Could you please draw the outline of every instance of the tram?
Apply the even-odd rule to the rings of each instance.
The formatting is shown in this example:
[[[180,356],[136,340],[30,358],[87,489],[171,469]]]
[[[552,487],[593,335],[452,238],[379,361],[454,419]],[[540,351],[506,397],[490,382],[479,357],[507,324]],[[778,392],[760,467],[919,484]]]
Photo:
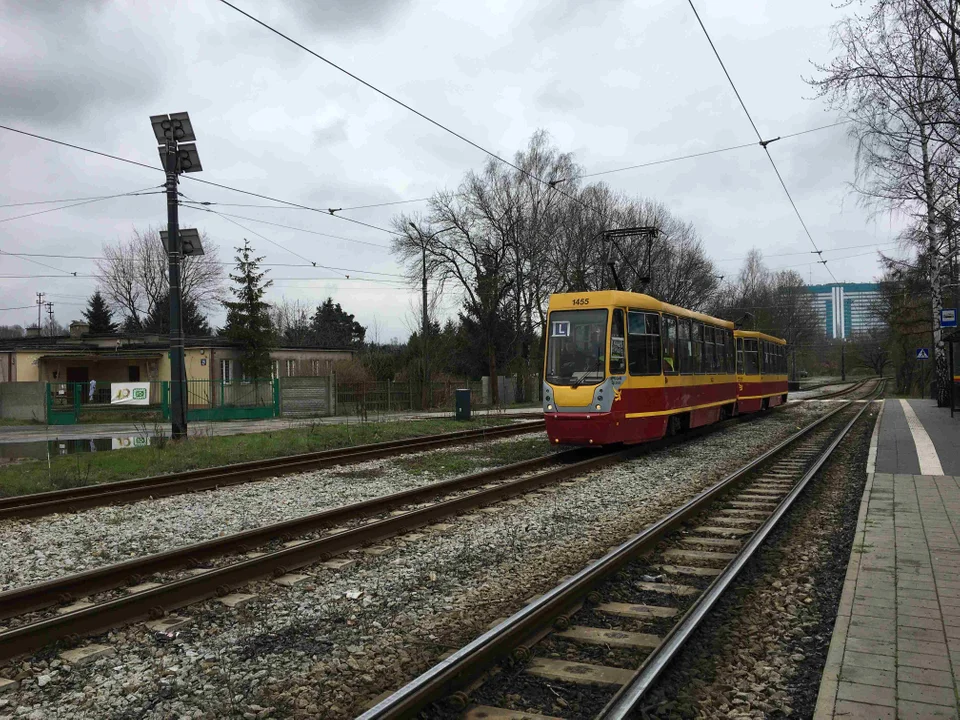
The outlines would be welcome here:
[[[735,330],[737,352],[738,412],[743,413],[755,412],[786,403],[788,389],[786,341],[760,332]]]
[[[786,375],[782,387],[763,371],[769,367],[766,356],[754,366],[753,345],[762,341],[783,350],[776,356],[786,358],[784,341],[766,335],[737,331],[731,322],[661,302],[650,296],[617,290],[552,294],[548,309],[543,389],[543,408],[549,440],[555,444],[595,445],[640,443],[716,422],[741,412],[767,409],[786,398]],[[737,340],[745,340],[742,373],[738,372]],[[747,403],[742,410],[738,405],[741,386]]]

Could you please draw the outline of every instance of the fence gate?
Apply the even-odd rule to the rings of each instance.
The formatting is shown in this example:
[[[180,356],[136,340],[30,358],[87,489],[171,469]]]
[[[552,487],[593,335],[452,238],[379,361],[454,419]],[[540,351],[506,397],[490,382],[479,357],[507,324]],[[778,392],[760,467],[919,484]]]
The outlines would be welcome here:
[[[61,383],[48,383],[46,395],[47,424],[52,425],[66,425],[78,423],[82,393],[82,383],[67,382]]]

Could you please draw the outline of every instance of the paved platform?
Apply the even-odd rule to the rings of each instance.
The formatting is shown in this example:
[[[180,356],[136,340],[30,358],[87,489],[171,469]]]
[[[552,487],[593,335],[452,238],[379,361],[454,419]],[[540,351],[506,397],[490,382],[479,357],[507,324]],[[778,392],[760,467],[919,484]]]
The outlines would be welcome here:
[[[835,718],[847,720],[891,718],[958,718],[960,683],[960,447],[960,422],[928,401],[885,400],[871,443],[867,482],[861,504],[855,539],[814,717],[818,720]]]

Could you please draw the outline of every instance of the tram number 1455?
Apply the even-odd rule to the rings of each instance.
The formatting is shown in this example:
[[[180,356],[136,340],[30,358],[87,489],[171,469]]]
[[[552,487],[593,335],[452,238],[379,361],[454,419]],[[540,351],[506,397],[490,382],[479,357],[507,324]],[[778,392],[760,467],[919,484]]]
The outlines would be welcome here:
[[[589,304],[589,298],[584,297],[582,298],[574,298],[572,302],[573,306],[584,306]]]

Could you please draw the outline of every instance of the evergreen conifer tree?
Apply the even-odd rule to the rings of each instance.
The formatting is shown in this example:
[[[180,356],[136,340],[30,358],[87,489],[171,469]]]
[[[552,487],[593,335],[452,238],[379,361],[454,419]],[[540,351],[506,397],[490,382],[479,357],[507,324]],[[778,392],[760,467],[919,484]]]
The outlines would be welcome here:
[[[106,303],[104,298],[98,288],[88,301],[88,308],[81,313],[89,325],[89,332],[92,334],[116,334],[118,329],[118,325],[112,321],[112,314]]]
[[[181,324],[184,335],[189,337],[210,336],[212,332],[206,317],[202,314],[195,301],[188,297],[183,297],[181,304]],[[141,331],[166,335],[170,333],[170,302],[169,291],[163,295],[150,313],[143,319]]]
[[[244,238],[244,247],[237,247],[236,264],[237,274],[230,274],[230,279],[235,283],[231,290],[237,301],[223,303],[227,310],[227,322],[223,333],[228,339],[241,345],[243,352],[241,362],[244,376],[248,378],[268,378],[271,374],[270,350],[276,344],[268,311],[269,307],[264,300],[265,291],[273,282],[263,280],[267,272],[261,272],[259,265],[263,258],[252,256],[252,248]]]

